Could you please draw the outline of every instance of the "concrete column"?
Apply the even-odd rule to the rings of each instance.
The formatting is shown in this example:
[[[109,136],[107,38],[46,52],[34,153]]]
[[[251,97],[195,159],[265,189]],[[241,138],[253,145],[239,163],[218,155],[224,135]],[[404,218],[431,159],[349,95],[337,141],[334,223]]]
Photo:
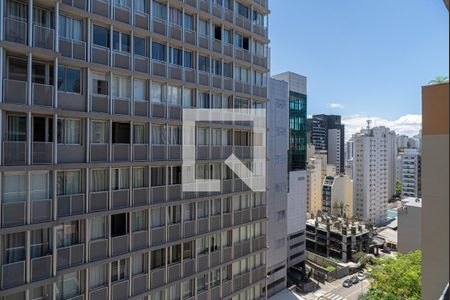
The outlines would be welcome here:
[[[0,103],[3,102],[4,95],[3,94],[3,71],[0,71]],[[3,47],[0,47],[0,70],[3,70],[4,68],[4,52]],[[0,40],[2,40],[1,36],[3,32],[3,29],[0,29]],[[0,17],[2,21],[0,24],[3,24],[3,18],[1,18],[1,10],[0,12]],[[3,1],[1,1],[0,6],[0,11],[3,4]]]
[[[26,150],[27,158],[27,165],[31,165],[32,163],[32,137],[33,139],[32,132],[32,119],[31,112],[28,112],[27,115],[27,147],[26,145],[27,151]]]
[[[27,92],[28,90],[27,97],[27,103],[28,105],[32,105],[32,53],[30,52],[28,53],[27,72]]]
[[[33,0],[28,0],[28,24],[27,22],[28,28],[28,45],[31,47],[33,44]]]
[[[53,89],[54,95],[53,94],[54,101],[53,106],[56,108],[58,108],[58,77],[59,59],[57,56],[54,61],[54,81],[53,86],[54,84],[54,91]],[[57,50],[56,50],[57,52],[59,51]]]
[[[57,150],[58,146],[58,142],[57,138],[58,138],[57,134],[58,130],[58,116],[56,113],[53,117],[53,163],[56,164],[57,164],[58,160],[58,155],[57,157],[58,152]]]
[[[92,61],[91,60],[91,50],[90,52],[91,46],[91,39],[92,29],[91,20],[89,17],[86,22],[87,30],[86,43],[87,47],[85,51],[86,51],[86,57],[88,62]]]
[[[59,26],[60,28],[59,21],[59,8],[60,2],[58,1],[56,1],[55,6],[55,52],[59,52]],[[55,82],[57,78],[58,77],[55,77]]]
[[[0,40],[3,40],[4,38],[4,16],[3,18],[4,5],[5,1],[0,1],[0,21],[1,19],[0,26]]]

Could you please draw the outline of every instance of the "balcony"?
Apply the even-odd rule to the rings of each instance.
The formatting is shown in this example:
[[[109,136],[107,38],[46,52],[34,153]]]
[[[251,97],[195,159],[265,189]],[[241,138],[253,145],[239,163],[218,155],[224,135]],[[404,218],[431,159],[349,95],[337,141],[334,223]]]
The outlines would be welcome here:
[[[253,27],[253,32],[258,35],[262,37],[267,38],[268,36],[268,32],[267,27],[265,27],[258,25],[254,24]]]
[[[165,203],[166,201],[166,186],[156,186],[151,188],[151,196],[152,204]]]
[[[183,237],[185,238],[194,236],[196,234],[195,225],[195,221],[184,221],[184,225]]]
[[[222,258],[222,263],[224,263],[228,262],[232,260],[232,247],[227,247],[225,246],[222,251],[223,251]]]
[[[167,160],[167,146],[163,145],[152,145],[152,151],[151,149],[152,156],[152,160],[155,161],[163,161]]]
[[[87,6],[86,5],[86,0],[62,0],[63,3],[73,7],[78,8],[82,10],[86,10]]]
[[[198,230],[197,234],[201,234],[208,233],[209,231],[209,219],[207,216],[206,218],[202,218],[197,220],[197,226]]]
[[[211,225],[211,231],[221,230],[221,219],[220,215],[215,215],[217,216],[211,216],[210,227]]]
[[[16,201],[14,202],[7,202],[1,204],[2,208],[2,227],[7,227],[20,226],[26,223],[26,201]]]
[[[110,50],[109,48],[93,44],[91,47],[91,62],[100,64],[105,65],[109,65],[110,59]],[[94,0],[94,2],[98,1],[100,0]]]
[[[179,145],[170,145],[169,148],[169,160],[172,160],[177,161],[181,160],[181,146]]]
[[[127,189],[123,189],[125,190],[115,190],[110,193],[112,193],[112,197],[111,201],[112,209],[119,209],[129,207],[129,203],[130,203],[129,199],[129,195],[130,191]]]
[[[132,23],[131,22],[131,8],[125,5],[117,4],[119,3],[114,3],[114,11],[113,9],[114,15],[114,19],[121,22],[128,24]]]
[[[89,253],[90,261],[93,261],[103,259],[107,257],[108,255],[108,239],[104,238],[103,239],[99,239],[95,240],[89,242]]]
[[[49,142],[33,142],[32,145],[32,163],[35,164],[51,164],[53,160],[53,143]]]
[[[207,270],[209,267],[209,262],[208,264],[209,258],[209,256],[207,252],[205,253],[207,254],[199,254],[197,261],[197,272],[201,272]]]
[[[152,74],[156,76],[165,77],[167,76],[166,63],[161,61],[152,61]]]
[[[198,74],[198,83],[205,86],[209,86],[210,84],[210,74],[207,72],[199,71]]]
[[[262,235],[262,236],[254,238],[252,241],[252,250],[253,252],[266,248],[266,236]]]
[[[185,259],[183,263],[183,277],[187,277],[193,275],[195,272],[195,259]]]
[[[84,261],[84,244],[78,244],[80,245],[75,245],[57,249],[57,270],[59,270],[71,267],[82,264]]]
[[[31,203],[31,219],[32,223],[37,223],[48,222],[52,220],[52,199],[43,199],[41,200],[32,200]]]
[[[105,113],[109,113],[109,97],[108,95],[92,94],[91,97],[92,102],[91,105],[91,111],[94,112]]]
[[[206,49],[209,49],[209,44],[210,42],[209,37],[201,35],[200,34],[198,38],[199,40],[199,47]]]
[[[253,270],[252,271],[252,283],[255,283],[265,278],[266,276],[266,267],[263,265],[258,267]]]
[[[147,248],[148,246],[148,231],[144,230],[143,231],[139,231],[135,232],[132,233],[132,250],[134,251]]]
[[[168,189],[167,194],[167,201],[178,201],[182,199],[182,186],[180,185],[171,185],[166,189]]]
[[[170,37],[176,40],[181,41],[183,40],[182,29],[182,27],[176,24],[170,24]]]
[[[267,87],[255,86],[253,86],[253,95],[256,96],[260,97],[267,98]]]
[[[166,242],[164,241],[166,240],[165,237],[166,232],[165,227],[159,227],[157,228],[152,228],[151,231],[151,246],[156,246],[161,245]]]
[[[137,274],[139,275],[134,275],[132,279],[132,295],[137,295],[143,293],[148,290],[147,281],[148,283],[148,274]]]
[[[1,285],[2,289],[5,289],[22,285],[25,283],[25,261],[18,261],[20,262],[16,262],[2,265],[2,275]],[[15,274],[12,277],[11,274]]]
[[[221,262],[221,258],[220,251],[216,249],[214,252],[211,252],[210,257],[210,261],[211,267],[218,266]]]
[[[230,280],[223,283],[223,285],[222,292],[224,297],[225,297],[231,294],[232,292],[232,281]]]
[[[168,241],[171,242],[179,240],[181,236],[181,224],[179,223],[177,224],[172,224],[168,226]]]
[[[224,10],[224,18],[227,22],[232,23],[233,23],[233,20],[234,14],[233,10],[226,8]]]
[[[108,18],[110,18],[110,4],[108,0],[92,0],[91,3],[91,12],[102,16]]]
[[[188,68],[184,68],[184,81],[192,83],[196,83],[197,79],[196,81],[197,74],[195,69]]]
[[[181,67],[177,65],[170,65],[169,68],[169,77],[172,79],[179,80],[181,81],[182,79],[183,71],[182,67]]]
[[[232,78],[224,78],[223,86],[225,90],[232,91],[233,89],[233,82]]]
[[[37,105],[51,107],[53,106],[53,94],[54,86],[45,84],[36,83],[32,83],[32,100],[34,105]]]
[[[158,17],[153,17],[153,32],[161,35],[166,36],[167,35],[166,22],[165,20],[157,18]]]
[[[148,161],[148,156],[149,146],[146,144],[137,144],[133,145],[133,160],[136,161]]]
[[[111,239],[112,246],[111,248],[112,250],[112,255],[115,256],[127,253],[129,250],[128,245],[129,247],[129,243],[128,238],[129,240],[129,235],[124,235],[120,236],[114,237]]]
[[[210,13],[210,1],[203,0],[199,0],[199,9],[204,12],[209,13]]]
[[[129,70],[131,69],[131,57],[130,53],[121,51],[113,51],[113,66],[119,68]]]
[[[58,163],[84,163],[86,160],[86,153],[85,148],[83,145],[73,144],[58,144],[57,148],[58,154]]]
[[[234,259],[236,259],[242,256],[248,255],[250,252],[250,241],[245,241],[235,244],[234,249]]]
[[[135,26],[137,27],[145,30],[149,30],[149,19],[150,19],[148,14],[144,12],[134,10]]]
[[[215,3],[214,2],[212,9],[212,13],[215,17],[220,18],[222,18],[222,6]]]
[[[255,54],[253,56],[253,63],[262,67],[267,68],[268,66],[268,61],[267,57],[262,57]]]
[[[237,81],[235,83],[235,91],[240,93],[249,94],[251,93],[251,89],[249,84]]]
[[[135,54],[134,57],[134,69],[135,71],[147,74],[150,74],[150,59],[147,57]]]
[[[149,102],[144,100],[136,100],[135,98],[134,105],[134,115],[136,116],[140,116],[147,117],[148,115],[149,106]]]
[[[128,298],[129,282],[129,280],[124,280],[117,282],[113,282],[111,286],[112,291],[111,296],[111,300],[124,300]]]
[[[164,285],[165,283],[165,277],[166,273],[165,268],[161,268],[156,270],[151,271],[150,276],[150,281],[151,289],[155,289]]]
[[[62,217],[71,216],[79,214],[83,214],[85,211],[85,199],[84,194],[76,194],[72,195],[61,195],[57,197],[57,215],[59,218]]]
[[[245,49],[240,48],[236,48],[235,51],[235,58],[246,62],[251,62],[251,56],[249,51]]]
[[[77,111],[81,111],[83,112],[87,110],[87,102],[86,98],[83,94],[69,93],[58,91],[58,108],[60,108],[66,110]]]
[[[179,263],[175,263],[177,264],[170,265],[168,268],[168,282],[170,283],[179,280],[181,277],[181,264]]]
[[[133,189],[133,206],[140,206],[147,205],[149,201],[148,189],[147,187],[143,187],[141,188],[137,188]]]
[[[101,163],[105,163],[109,161],[109,144],[97,144],[93,143],[91,144],[90,145],[90,156],[91,162]]]
[[[93,212],[102,211],[108,210],[108,200],[109,192],[107,191],[100,191],[98,192],[91,192],[89,195],[89,204],[88,202],[89,208],[89,212]]]
[[[113,113],[119,115],[129,115],[130,113],[130,99],[122,98],[113,98]]]
[[[239,15],[236,15],[235,18],[235,24],[240,27],[248,31],[251,31],[252,28],[250,20]]]
[[[4,102],[8,103],[17,104],[27,104],[27,88],[28,86],[26,81],[13,80],[9,79],[4,79],[3,86],[4,87],[3,96]]]
[[[21,20],[5,17],[4,22],[4,39],[11,42],[23,44],[27,44],[27,38],[28,28],[27,21],[25,20]]]
[[[184,42],[185,42],[192,45],[196,45],[196,32],[193,31],[188,29],[184,29]]]
[[[3,164],[6,165],[25,165],[27,160],[27,146],[25,141],[4,141],[3,144]]]
[[[99,287],[101,288],[97,288],[89,292],[89,299],[108,299],[108,287]]]
[[[248,272],[245,273],[234,277],[233,282],[233,291],[236,292],[250,285],[250,273]]]
[[[37,25],[33,25],[33,46],[50,50],[54,50],[54,46],[55,34],[54,29],[49,28]]]
[[[130,150],[131,146],[130,144],[114,143],[116,144],[112,144],[112,156],[113,162],[126,162],[130,161]]]
[[[52,258],[51,254],[46,256],[39,257],[33,258],[31,258],[31,278],[32,282],[45,279],[52,277]]]

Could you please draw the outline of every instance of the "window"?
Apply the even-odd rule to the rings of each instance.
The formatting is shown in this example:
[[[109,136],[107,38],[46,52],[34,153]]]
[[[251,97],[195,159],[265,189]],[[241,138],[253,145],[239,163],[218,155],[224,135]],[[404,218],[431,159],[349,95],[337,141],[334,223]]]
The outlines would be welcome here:
[[[112,169],[112,187],[110,187],[114,190],[124,190],[129,189],[130,183],[130,179],[129,168],[120,168],[116,169]]]
[[[212,205],[211,214],[214,215],[220,215],[221,213],[221,198],[212,200]]]
[[[154,82],[152,82],[151,91],[151,101],[153,102],[157,102],[162,103],[166,102],[166,86],[160,83]]]
[[[81,145],[81,120],[73,119],[59,118],[58,120],[57,135],[59,144],[74,145]]]
[[[126,212],[121,214],[111,215],[111,227],[110,229],[111,233],[111,237],[114,237],[126,235],[128,232],[128,220]]]
[[[125,123],[113,122],[112,125],[112,143],[115,144],[129,144],[130,142],[130,125],[129,123]]]
[[[94,240],[106,238],[106,217],[95,217],[90,220],[90,226],[91,240]]]
[[[153,270],[164,266],[165,264],[165,249],[163,248],[164,249],[155,250],[151,252],[151,269]]]
[[[170,47],[169,50],[169,61],[170,63],[175,65],[182,66],[183,51],[181,49]]]
[[[203,255],[208,253],[208,237],[203,237],[201,238],[196,240],[197,252],[196,250],[197,255]]]
[[[33,7],[33,24],[47,28],[53,28],[53,20],[54,20],[53,16],[53,12],[46,9],[44,9],[37,7]]]
[[[183,90],[183,107],[194,107],[194,97],[195,93],[193,89],[185,88]]]
[[[195,283],[194,279],[190,279],[192,280],[189,280],[182,282],[183,299],[187,299],[192,297],[194,292],[195,284]]]
[[[237,3],[237,10],[239,15],[248,19],[250,18],[249,12],[249,8],[246,6],[238,2]]]
[[[172,7],[170,7],[170,14],[169,18],[171,23],[180,26],[182,26],[183,18],[183,12],[180,10],[176,8]]]
[[[222,76],[222,61],[220,60],[214,60],[214,74],[218,76]]]
[[[222,40],[222,27],[219,25],[215,25],[214,28],[214,38],[217,40]]]
[[[133,168],[133,188],[142,188],[146,186],[146,171],[144,167],[135,167],[137,168]]]
[[[81,41],[82,39],[82,22],[81,20],[77,20],[67,16],[61,15],[59,17],[59,31],[60,37],[62,37],[71,40]]]
[[[153,16],[160,19],[165,21],[167,18],[167,8],[166,4],[161,3],[156,1],[153,1]]]
[[[181,91],[181,87],[171,86],[169,84],[168,89],[169,99],[169,103],[172,105],[181,105],[181,96],[182,98]]]
[[[129,100],[131,97],[131,82],[130,78],[126,77],[118,76],[114,76],[113,79],[112,94],[114,98],[118,99]]]
[[[81,226],[80,221],[71,221],[73,222],[69,222],[58,225],[55,227],[56,231],[56,238],[57,248],[67,247],[68,246],[75,245],[81,242],[81,238],[82,230]]]
[[[197,105],[198,108],[203,108],[205,109],[210,108],[210,94],[206,92],[200,92],[199,95]]]
[[[165,226],[166,215],[166,211],[165,207],[159,207],[161,208],[155,208],[150,210],[151,214],[150,218],[151,222],[151,228],[156,228],[160,227]]]
[[[89,286],[92,290],[99,287],[106,286],[108,282],[107,271],[108,264],[103,264],[101,265],[94,266],[89,269]]]
[[[216,287],[214,286],[220,285],[221,275],[221,270],[220,268],[215,270],[210,273],[210,286],[212,287]]]
[[[45,256],[51,254],[52,250],[52,232],[50,228],[46,228],[48,229],[40,229],[31,231],[30,237],[30,241],[31,245],[30,246],[31,258],[33,258]]]
[[[24,3],[19,2],[15,1],[9,1],[6,3],[10,4],[6,6],[7,12],[6,10],[6,15],[14,19],[16,19],[21,20],[26,22],[26,21],[28,17],[28,6]]]
[[[206,72],[210,72],[210,58],[205,56],[199,55],[198,60],[198,70],[201,71]]]
[[[60,300],[73,298],[83,293],[85,280],[84,275],[85,273],[81,271],[74,272],[65,274],[58,278],[57,282],[56,293],[56,299]]]
[[[135,275],[145,273],[147,272],[147,254],[145,253],[143,254],[139,254],[132,256],[132,274]]]
[[[134,100],[137,101],[146,101],[148,100],[147,95],[147,83],[145,80],[135,79],[134,82]]]
[[[175,245],[168,248],[169,252],[169,264],[175,264],[180,262],[181,260],[181,244],[177,245]]]
[[[145,38],[134,36],[134,54],[144,57],[146,56],[146,43]]]
[[[233,34],[231,29],[224,29],[223,32],[223,41],[228,44],[232,44],[233,42]]]
[[[256,25],[263,27],[265,27],[266,23],[265,24],[266,19],[264,15],[255,10],[253,10],[253,23]]]
[[[181,179],[182,177],[182,170],[181,166],[172,166],[170,167],[169,168],[169,185],[177,185],[182,183]]]
[[[17,58],[13,57],[8,57],[8,71],[7,73],[8,79],[16,80],[21,81],[27,81],[27,68],[28,64],[26,59]]]
[[[235,33],[235,44],[236,48],[241,48],[247,50],[249,50],[249,38],[242,35],[238,33]]]
[[[222,202],[222,207],[223,213],[229,213],[231,212],[232,198],[230,197],[226,197],[228,198],[224,198]]]
[[[109,39],[110,38],[109,33],[109,29],[97,25],[93,25],[93,34],[92,32],[93,40],[93,44],[99,46],[107,48],[110,44]]]
[[[185,13],[184,16],[184,28],[191,31],[194,31],[194,19],[193,15],[192,15]]]
[[[22,202],[26,201],[27,189],[28,191],[27,184],[27,175],[24,173],[4,173],[2,180],[3,181],[2,196],[2,202],[7,203],[18,202]]]
[[[66,92],[75,93],[79,94],[81,91],[81,70],[79,69],[63,66],[62,65],[58,67],[58,90],[61,91]]]
[[[164,186],[166,183],[166,168],[164,167],[152,167],[151,170],[151,186],[153,187],[160,186]]]
[[[152,59],[164,62],[166,62],[166,45],[156,42],[152,42]]]
[[[138,12],[145,13],[146,13],[147,9],[146,8],[146,0],[134,0],[134,10]]]
[[[233,70],[232,63],[223,62],[223,76],[224,76],[228,78],[233,78]]]
[[[194,67],[193,58],[193,53],[190,51],[184,51],[184,59],[183,64],[184,62],[184,67],[192,69]]]
[[[130,0],[114,0],[114,2],[117,6],[121,6],[127,8],[128,8],[132,5],[130,5]]]
[[[93,86],[92,87],[93,93],[99,95],[109,95],[108,80],[106,74],[98,73],[92,73]]]
[[[111,264],[111,281],[113,282],[123,280],[127,278],[128,278],[128,259],[122,259],[117,261],[113,261]]]
[[[21,232],[17,233],[6,234],[2,236],[2,245],[3,251],[2,264],[8,264],[25,260],[25,232]]]
[[[222,145],[221,136],[221,129],[212,129],[212,145],[216,146],[220,146]]]
[[[82,187],[81,170],[67,170],[63,171],[57,171],[57,195],[69,195],[78,194],[82,193]]]
[[[254,72],[254,84],[258,86],[265,87],[266,87],[266,73],[262,73],[255,71]]]
[[[146,131],[146,124],[142,124],[136,123],[137,124],[133,124],[133,132],[134,144],[140,144],[138,145],[147,144]]]
[[[47,171],[39,171],[37,172],[32,172],[30,175],[31,182],[30,191],[30,197],[32,201],[35,200],[42,200],[49,199],[50,197],[50,183],[51,185],[50,173]]]
[[[108,134],[109,130],[108,123],[104,121],[99,121],[93,120],[91,123],[91,142],[97,144],[104,144],[108,143]]]
[[[168,224],[179,224],[181,221],[181,207],[180,205],[177,205],[173,206],[169,206],[168,209]]]
[[[204,146],[205,146],[209,145],[209,136],[208,138],[209,133],[209,129],[207,128],[199,127],[197,131],[197,145]]]
[[[245,83],[249,83],[250,81],[250,70],[244,67],[239,66],[235,66],[234,75],[235,80],[238,81]]]
[[[130,49],[131,39],[129,34],[126,34],[122,32],[114,31],[113,34],[113,49],[117,51],[124,52],[130,52]]]
[[[181,132],[182,128],[177,126],[169,126],[168,129],[168,139],[169,145],[180,145],[181,143]]]
[[[257,41],[253,41],[253,51],[255,54],[256,55],[260,57],[267,57],[267,51],[266,53],[267,48],[261,43]]]
[[[109,182],[108,169],[95,169],[91,171],[91,182],[90,186],[91,192],[95,192],[106,191],[109,189]]]
[[[209,24],[207,20],[199,19],[199,31],[200,35],[207,37],[209,36]]]
[[[166,127],[162,125],[152,125],[152,145],[165,145],[166,143]]]
[[[197,292],[199,293],[208,289],[208,273],[201,275],[198,277],[197,278]]]
[[[207,200],[203,201],[197,202],[197,217],[200,219],[204,218],[208,218],[209,214],[209,202],[210,201]]]
[[[186,221],[191,221],[195,219],[195,203],[189,203],[187,204],[183,204],[183,220]]]

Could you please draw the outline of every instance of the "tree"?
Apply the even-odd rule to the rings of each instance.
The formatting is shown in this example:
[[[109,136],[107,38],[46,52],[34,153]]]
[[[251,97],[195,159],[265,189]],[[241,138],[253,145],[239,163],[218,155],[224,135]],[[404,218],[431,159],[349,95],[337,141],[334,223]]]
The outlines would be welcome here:
[[[401,193],[401,187],[402,189],[401,183],[398,179],[396,182],[396,188],[395,186],[396,191],[396,195],[399,196]]]
[[[445,76],[437,76],[437,77],[430,81],[429,84],[429,85],[440,84],[447,83],[449,82],[449,78]]]
[[[415,252],[411,252],[405,255],[399,254],[396,258],[390,257],[386,257],[376,260],[374,265],[371,270],[369,276],[371,280],[371,286],[368,292],[360,299],[375,300],[417,300],[421,299],[421,254],[420,250]]]

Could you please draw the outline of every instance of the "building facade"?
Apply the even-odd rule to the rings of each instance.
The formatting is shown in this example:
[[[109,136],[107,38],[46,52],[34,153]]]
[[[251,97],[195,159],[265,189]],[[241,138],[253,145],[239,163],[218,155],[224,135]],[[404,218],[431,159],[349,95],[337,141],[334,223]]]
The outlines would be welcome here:
[[[403,154],[401,156],[401,194],[402,198],[406,198],[410,197],[419,198],[421,197],[421,156],[417,149],[405,149]]]
[[[352,218],[353,214],[353,182],[348,175],[340,175],[336,176],[327,176],[323,182],[322,193],[323,196],[322,201],[322,212],[326,213],[333,216],[348,218]]]
[[[354,215],[359,217],[368,222],[378,225],[384,222],[386,218],[387,204],[390,197],[390,189],[395,189],[395,166],[392,152],[395,145],[395,133],[384,127],[368,128],[352,136],[354,141],[353,179]]]
[[[398,232],[397,249],[400,253],[405,254],[412,251],[421,250],[421,226],[422,198],[410,197],[408,198],[402,199],[402,206],[397,210],[398,216]]]
[[[145,299],[220,299],[266,299],[266,194],[252,191],[223,163],[233,150],[245,164],[251,164],[252,127],[242,124],[203,123],[197,126],[196,137],[182,134],[182,108],[265,108],[267,95],[268,53],[267,17],[269,12],[267,0],[244,1],[174,0],[147,1],[71,0],[0,1],[0,55],[1,193],[1,267],[0,298],[5,299]],[[200,179],[216,179],[221,181],[220,192],[182,192],[183,177],[181,144],[183,140],[196,140],[197,154],[196,176]]]
[[[313,115],[313,117],[308,120],[308,135],[310,139],[308,142],[313,144],[317,150],[327,150],[328,154],[328,163],[335,165],[338,173],[345,173],[345,126],[341,122],[341,116],[335,115]]]
[[[288,170],[288,143],[289,131],[288,127],[289,113],[289,107],[288,86],[287,82],[274,79],[269,79],[269,101],[267,105],[267,125],[268,129],[267,148],[267,155],[268,159],[267,168],[267,206],[268,210],[267,233],[267,242],[269,249],[267,253],[267,293],[269,297],[279,292],[287,286],[287,216]]]

